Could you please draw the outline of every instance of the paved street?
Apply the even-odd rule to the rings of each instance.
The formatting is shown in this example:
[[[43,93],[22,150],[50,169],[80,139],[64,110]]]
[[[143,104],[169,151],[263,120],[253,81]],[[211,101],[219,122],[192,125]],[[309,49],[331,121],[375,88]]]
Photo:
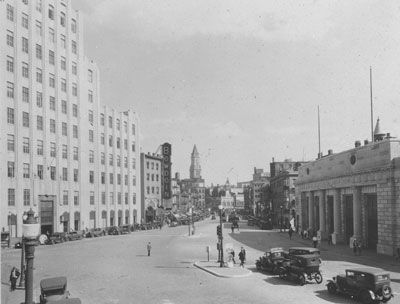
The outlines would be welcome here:
[[[54,245],[37,247],[35,261],[35,293],[34,298],[39,299],[39,279],[53,276],[64,275],[68,277],[68,287],[72,297],[80,297],[83,303],[274,303],[285,301],[287,303],[355,303],[350,298],[328,295],[324,282],[320,285],[313,283],[301,287],[294,282],[281,280],[277,277],[256,271],[254,263],[264,250],[271,247],[309,245],[310,241],[304,240],[297,236],[290,240],[287,233],[276,231],[261,231],[254,227],[248,227],[242,221],[240,232],[231,233],[230,224],[225,224],[224,235],[225,244],[230,243],[234,245],[237,253],[241,245],[247,249],[247,269],[251,271],[250,276],[222,278],[193,266],[194,262],[207,263],[206,245],[210,245],[213,249],[209,260],[216,265],[216,230],[217,220],[206,220],[196,223],[196,235],[188,237],[188,226],[136,232],[129,235],[103,237]],[[340,246],[333,247],[328,251],[325,244],[321,247],[323,263],[322,268],[324,280],[342,272],[346,267],[358,264],[381,267],[391,271],[392,287],[397,297],[395,303],[400,297],[400,265],[390,257],[383,257],[367,251],[360,257],[352,257],[350,249]],[[24,299],[24,291],[20,289],[10,294],[2,277],[2,303],[22,303]],[[2,269],[12,265],[20,265],[20,250],[6,249],[2,251]],[[214,267],[214,270],[228,276],[239,272],[237,264],[234,269]],[[146,245],[150,240],[153,246],[151,257],[147,256]]]

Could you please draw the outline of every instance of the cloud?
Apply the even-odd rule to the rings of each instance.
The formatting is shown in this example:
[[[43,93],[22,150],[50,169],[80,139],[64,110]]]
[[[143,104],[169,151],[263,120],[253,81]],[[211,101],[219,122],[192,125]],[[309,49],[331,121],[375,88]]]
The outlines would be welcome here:
[[[138,38],[155,42],[162,42],[174,39],[182,39],[199,34],[205,35],[252,36],[261,39],[297,40],[302,39],[318,39],[324,36],[335,25],[332,16],[343,10],[347,5],[337,1],[300,1],[296,0],[282,1],[250,1],[238,0],[234,1],[228,0],[219,1],[211,0],[200,1],[196,0],[171,0],[155,1],[143,0],[137,1],[127,0],[103,1],[96,2],[95,8],[83,10],[89,15],[93,21],[89,26],[94,29],[101,25],[114,30],[115,34],[126,35],[131,35]],[[88,6],[85,1],[80,5],[83,9]]]
[[[246,136],[247,134],[239,125],[232,121],[227,121],[229,122],[223,122],[215,123],[211,125],[212,133],[215,137],[222,138],[226,138],[230,139],[233,138]]]

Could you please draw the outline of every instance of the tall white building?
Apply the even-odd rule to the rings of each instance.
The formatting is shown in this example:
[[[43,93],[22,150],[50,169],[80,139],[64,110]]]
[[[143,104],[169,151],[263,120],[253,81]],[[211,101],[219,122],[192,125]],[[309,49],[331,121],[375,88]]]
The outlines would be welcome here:
[[[5,0],[0,3],[0,112],[3,117],[0,121],[1,132],[0,137],[1,182],[0,189],[0,219],[2,230],[11,232],[12,236],[22,236],[22,214],[32,208],[39,217],[42,233],[110,226],[137,222],[140,217],[140,168],[135,165],[140,160],[139,147],[139,118],[133,111],[118,112],[111,108],[100,105],[99,86],[99,72],[96,64],[84,56],[82,23],[78,12],[71,8],[71,0]]]

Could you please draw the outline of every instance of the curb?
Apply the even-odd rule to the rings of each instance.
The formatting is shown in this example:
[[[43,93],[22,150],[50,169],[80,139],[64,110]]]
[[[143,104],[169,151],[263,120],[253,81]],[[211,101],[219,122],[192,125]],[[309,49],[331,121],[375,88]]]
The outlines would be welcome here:
[[[250,276],[253,273],[247,269],[245,274],[237,275],[224,275],[206,268],[200,265],[196,262],[193,265],[198,268],[203,270],[209,273],[214,275],[215,276],[223,278],[241,278]]]

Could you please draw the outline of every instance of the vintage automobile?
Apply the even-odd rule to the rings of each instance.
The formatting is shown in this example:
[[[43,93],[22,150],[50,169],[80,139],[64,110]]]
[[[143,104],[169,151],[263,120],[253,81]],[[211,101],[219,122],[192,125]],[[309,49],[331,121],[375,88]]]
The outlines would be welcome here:
[[[216,218],[217,217],[213,214],[211,217],[212,220],[215,220]]]
[[[110,235],[120,235],[121,233],[120,229],[118,228],[120,227],[114,226],[110,227],[107,227],[106,230],[107,234]]]
[[[68,299],[70,294],[67,288],[67,278],[63,276],[58,277],[54,277],[40,280],[40,287],[41,291],[40,300],[40,304],[51,303],[55,302],[57,304],[59,300]]]
[[[120,226],[119,227],[120,234],[127,234],[131,233],[131,226],[128,224]]]
[[[105,235],[105,233],[103,229],[99,228],[92,228],[94,229],[90,229],[86,234],[87,239],[88,238],[99,237]]]
[[[340,293],[358,297],[362,302],[366,304],[383,302],[386,303],[394,296],[390,284],[390,276],[388,272],[377,268],[363,267],[365,268],[353,268],[345,270],[345,275],[338,275],[331,280],[328,280],[327,287],[329,293],[333,294]]]
[[[266,270],[271,272],[275,274],[278,274],[278,268],[282,266],[282,262],[284,261],[286,253],[283,249],[284,248],[278,247],[280,248],[271,248],[269,251],[265,252],[264,256],[260,257],[256,262],[256,268],[259,270]]]
[[[66,234],[65,232],[55,232],[49,236],[45,242],[45,244],[50,244],[50,245],[62,243],[66,241],[67,241]]]
[[[319,268],[320,262],[319,255],[313,254],[306,254],[302,255],[295,255],[284,261],[279,269],[279,278],[287,278],[293,280],[297,280],[300,285],[304,285],[308,281],[315,280],[319,285],[323,280],[322,275]]]
[[[84,237],[83,234],[79,231],[71,231],[66,234],[66,239],[69,241],[80,240]]]

